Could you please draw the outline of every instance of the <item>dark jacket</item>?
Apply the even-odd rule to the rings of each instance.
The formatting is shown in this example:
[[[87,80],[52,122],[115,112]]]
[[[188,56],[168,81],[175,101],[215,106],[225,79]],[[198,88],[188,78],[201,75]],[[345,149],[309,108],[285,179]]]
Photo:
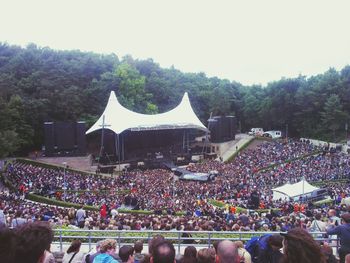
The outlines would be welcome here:
[[[327,233],[329,235],[338,235],[338,237],[340,240],[340,244],[342,249],[345,249],[350,251],[350,223],[347,223],[333,228],[328,230]]]

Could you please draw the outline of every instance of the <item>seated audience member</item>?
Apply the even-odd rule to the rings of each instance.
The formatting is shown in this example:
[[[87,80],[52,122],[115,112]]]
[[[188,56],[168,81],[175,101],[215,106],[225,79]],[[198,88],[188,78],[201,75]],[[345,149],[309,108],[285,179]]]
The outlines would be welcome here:
[[[219,263],[239,263],[240,260],[237,247],[235,243],[231,241],[227,240],[222,240],[218,245],[216,258],[216,262]]]
[[[15,234],[16,236],[14,244],[14,262],[39,263],[44,262],[45,258],[45,252],[50,246],[53,239],[53,232],[51,228],[48,223],[39,221],[38,222],[23,224],[19,226],[15,229]]]
[[[287,263],[301,263],[299,262],[308,263],[326,263],[325,258],[323,254],[319,245],[308,232],[303,229],[299,228],[294,228],[285,233],[280,234],[284,237],[283,242],[283,249],[284,257],[282,262]]]
[[[139,240],[134,243],[134,253],[135,251],[134,258],[134,262],[137,263],[138,263],[144,259],[145,255],[146,254],[142,254],[143,246],[143,242],[140,240]]]
[[[184,263],[196,263],[197,261],[196,257],[197,255],[197,251],[195,247],[193,246],[189,246],[185,248],[184,255],[181,262]]]
[[[213,248],[203,248],[205,249],[200,249],[197,254],[197,263],[215,263],[215,249]]]
[[[121,260],[121,262],[126,263],[133,263],[134,261],[133,252],[134,254],[134,248],[132,246],[128,245],[123,245],[119,250],[119,256]]]
[[[251,256],[247,250],[245,249],[242,241],[236,241],[235,243],[238,249],[238,253],[240,258],[240,261],[246,263],[250,263],[252,262],[251,257]]]
[[[73,240],[71,244],[64,255],[62,261],[62,263],[78,263],[82,262],[84,257],[84,253],[80,252],[81,242],[80,240]]]
[[[161,242],[157,243],[153,249],[153,252],[151,258],[151,263],[175,263],[175,249],[173,245],[173,244],[166,240],[165,240]]]
[[[116,249],[116,240],[112,239],[106,239],[101,242],[100,249],[100,254],[95,257],[93,261],[93,263],[120,263],[111,256],[115,253]]]

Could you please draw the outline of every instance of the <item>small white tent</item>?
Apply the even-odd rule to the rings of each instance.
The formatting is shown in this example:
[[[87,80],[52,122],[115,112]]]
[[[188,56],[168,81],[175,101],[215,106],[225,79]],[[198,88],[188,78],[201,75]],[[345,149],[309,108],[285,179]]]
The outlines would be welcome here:
[[[279,187],[272,189],[273,193],[273,200],[284,199],[291,199],[295,200],[299,199],[300,196],[304,197],[308,197],[315,191],[320,189],[311,185],[303,178],[300,182],[293,184],[288,183],[280,187]]]
[[[91,133],[100,129],[104,126],[104,128],[111,130],[117,134],[119,134],[126,130],[136,131],[149,130],[177,129],[190,128],[200,129],[207,132],[207,128],[203,125],[194,112],[191,106],[187,91],[184,95],[179,105],[170,111],[164,113],[151,115],[136,113],[122,106],[117,99],[117,98],[113,90],[109,98],[106,108],[98,120],[86,133],[87,134]]]

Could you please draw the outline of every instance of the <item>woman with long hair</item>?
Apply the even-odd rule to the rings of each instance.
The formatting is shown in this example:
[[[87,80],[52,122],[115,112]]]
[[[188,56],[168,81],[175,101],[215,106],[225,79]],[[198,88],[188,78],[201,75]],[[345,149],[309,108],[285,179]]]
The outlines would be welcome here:
[[[284,258],[281,262],[285,263],[325,263],[326,261],[320,246],[306,230],[299,228],[294,228],[285,233],[280,234],[284,237],[283,244],[283,248]]]
[[[80,240],[73,240],[71,244],[64,255],[62,261],[62,263],[79,263],[83,262],[84,254],[85,253],[80,252],[81,242]]]

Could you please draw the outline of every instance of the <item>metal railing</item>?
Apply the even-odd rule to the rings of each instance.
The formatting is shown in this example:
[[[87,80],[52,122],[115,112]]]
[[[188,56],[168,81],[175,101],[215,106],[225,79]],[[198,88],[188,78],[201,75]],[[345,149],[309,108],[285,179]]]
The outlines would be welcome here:
[[[95,230],[73,229],[54,229],[54,243],[58,243],[61,253],[63,250],[63,244],[69,244],[74,239],[78,239],[88,246],[89,251],[98,241],[109,238],[114,239],[117,241],[118,250],[123,245],[132,244],[137,240],[142,240],[146,244],[156,235],[161,235],[173,243],[178,253],[180,253],[181,249],[190,245],[200,248],[208,247],[212,247],[213,242],[228,239],[234,241],[240,240],[245,242],[254,236],[260,236],[266,234],[278,234],[282,232],[258,232],[236,231],[168,231],[138,230]],[[340,246],[337,238],[326,237],[325,232],[309,232],[317,242],[326,242],[330,244],[330,246],[336,248],[336,252]]]

